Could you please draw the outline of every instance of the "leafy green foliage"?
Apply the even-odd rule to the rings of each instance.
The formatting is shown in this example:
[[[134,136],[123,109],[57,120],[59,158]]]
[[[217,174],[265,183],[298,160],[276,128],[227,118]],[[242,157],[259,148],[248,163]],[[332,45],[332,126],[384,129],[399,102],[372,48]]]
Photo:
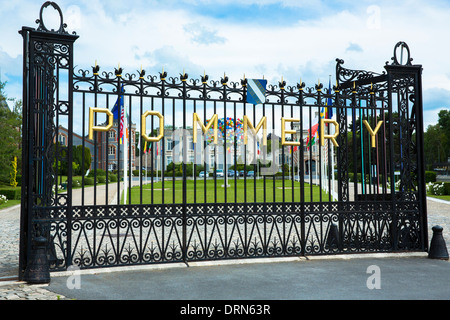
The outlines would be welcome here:
[[[3,90],[5,86],[5,82],[0,82],[0,121],[1,125],[0,136],[0,183],[10,184],[11,163],[14,159],[14,157],[17,157],[17,173],[20,174],[21,162],[21,137],[22,111],[22,105],[21,101],[16,101],[12,99],[9,99],[4,95]],[[7,100],[14,101],[13,109],[11,110],[6,102]]]

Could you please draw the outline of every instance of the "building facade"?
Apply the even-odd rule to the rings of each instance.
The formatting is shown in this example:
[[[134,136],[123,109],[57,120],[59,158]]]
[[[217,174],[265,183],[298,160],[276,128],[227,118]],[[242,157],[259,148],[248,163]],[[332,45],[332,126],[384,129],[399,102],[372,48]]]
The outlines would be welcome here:
[[[125,145],[119,143],[119,121],[114,120],[112,128],[107,132],[96,132],[96,138],[94,135],[96,150],[97,166],[99,169],[111,171],[119,170],[123,170],[124,166],[124,157]],[[127,170],[129,169],[129,165],[131,162],[131,170],[135,170],[136,154],[136,125],[132,122],[131,128],[128,132],[127,149]]]

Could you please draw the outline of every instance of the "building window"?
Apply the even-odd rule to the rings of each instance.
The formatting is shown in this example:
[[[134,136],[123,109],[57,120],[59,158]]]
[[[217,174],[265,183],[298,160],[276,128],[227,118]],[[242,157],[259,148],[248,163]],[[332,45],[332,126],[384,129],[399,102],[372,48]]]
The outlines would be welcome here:
[[[111,155],[116,155],[116,150],[115,146],[109,146],[108,150],[108,154]]]
[[[173,148],[173,140],[169,139],[167,139],[167,150],[172,150]]]
[[[108,132],[108,136],[110,139],[114,139],[116,135],[115,134],[115,130],[111,130]]]
[[[58,140],[61,145],[66,146],[66,136],[65,136],[61,134],[58,136]]]

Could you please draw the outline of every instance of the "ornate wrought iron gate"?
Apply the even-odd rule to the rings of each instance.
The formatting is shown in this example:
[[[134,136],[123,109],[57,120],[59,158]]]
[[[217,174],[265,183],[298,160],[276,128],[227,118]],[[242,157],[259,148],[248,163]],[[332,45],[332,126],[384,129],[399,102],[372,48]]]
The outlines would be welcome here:
[[[83,268],[204,260],[370,252],[427,251],[426,193],[424,176],[421,65],[412,65],[408,46],[401,41],[396,45],[392,62],[386,64],[381,74],[345,69],[342,60],[336,60],[336,85],[327,89],[321,83],[307,88],[303,82],[288,87],[284,81],[267,87],[265,103],[256,106],[246,103],[247,79],[230,83],[226,75],[219,81],[209,81],[207,74],[192,80],[184,72],[178,77],[170,77],[163,71],[157,76],[146,76],[144,70],[125,75],[120,67],[113,72],[102,71],[97,64],[88,70],[74,70],[73,47],[78,36],[65,31],[61,11],[55,3],[47,2],[42,6],[38,29],[24,27],[21,32],[24,41],[23,160],[22,212],[20,258],[20,279],[45,282],[47,270],[65,270],[73,264]],[[109,132],[95,131],[89,140],[87,128],[107,126],[97,116],[89,118],[89,108],[111,112],[122,102],[129,116],[130,148],[117,143],[117,132],[108,128]],[[135,114],[152,116],[149,136],[166,129],[162,139],[152,144],[152,151],[134,161],[120,162],[126,151],[128,159],[133,159],[139,146],[134,142],[133,127],[140,132],[146,124],[132,123]],[[204,122],[220,113],[225,126],[220,144],[210,143],[205,135],[196,144],[189,139],[197,123],[191,120],[194,113]],[[248,126],[266,118],[272,144],[242,144],[243,138],[237,134],[239,122],[246,115]],[[324,107],[333,110],[335,122],[319,128],[318,133],[336,137],[337,148],[327,139],[326,148],[312,145],[315,114],[320,114]],[[42,11],[50,6],[60,13],[61,23],[59,30],[48,30],[42,20]],[[291,124],[291,131],[281,131],[284,135],[292,133],[294,138],[279,145],[280,118]],[[74,162],[75,146],[81,146],[81,163]],[[198,168],[215,174],[212,178],[197,176]],[[252,153],[256,159],[261,150],[260,162],[250,161],[247,156]],[[92,163],[85,157],[89,146],[92,153]],[[202,148],[200,161],[195,160],[197,148]],[[158,113],[166,122],[154,122]],[[81,171],[80,180],[73,178],[76,170]],[[177,146],[183,150],[175,160]],[[235,135],[227,137],[227,126]],[[334,127],[339,130],[333,135],[328,131]],[[134,169],[138,176],[134,178],[129,173]],[[94,174],[86,175],[88,169]]]

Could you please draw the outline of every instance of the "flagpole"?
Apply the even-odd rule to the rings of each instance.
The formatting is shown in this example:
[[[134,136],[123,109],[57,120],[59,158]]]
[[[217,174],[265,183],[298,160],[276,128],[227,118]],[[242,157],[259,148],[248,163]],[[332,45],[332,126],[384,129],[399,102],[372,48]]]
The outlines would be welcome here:
[[[157,169],[156,172],[156,182],[159,182],[158,177],[159,163],[158,158],[158,154],[159,142],[157,142],[156,145],[156,166],[157,164],[156,169]]]
[[[146,172],[145,170],[146,174],[146,184],[148,184],[148,152],[146,149],[145,155],[146,159],[145,160]]]
[[[143,154],[141,148],[142,150],[141,139],[141,134],[139,134],[138,144],[139,156],[139,162],[141,165],[142,161],[142,156]],[[139,182],[141,185],[142,177],[142,171],[143,173],[142,167],[143,166],[139,165],[140,166],[139,175]]]
[[[128,150],[127,131],[127,123],[126,125],[127,120],[127,116],[125,114],[124,125],[123,135],[124,145],[124,204],[127,204],[127,199],[128,179],[128,170],[127,172],[128,156],[127,158]]]
[[[257,178],[259,181],[260,176],[259,178],[259,164],[260,146],[259,141],[256,143],[258,143],[257,146],[258,147],[257,154]]]
[[[331,172],[332,178],[331,176],[332,182],[332,190],[331,190],[333,198],[336,200],[337,199],[335,195],[335,183],[334,166],[334,144],[331,144]],[[335,131],[335,129],[333,125],[332,132],[331,134],[334,135]]]

